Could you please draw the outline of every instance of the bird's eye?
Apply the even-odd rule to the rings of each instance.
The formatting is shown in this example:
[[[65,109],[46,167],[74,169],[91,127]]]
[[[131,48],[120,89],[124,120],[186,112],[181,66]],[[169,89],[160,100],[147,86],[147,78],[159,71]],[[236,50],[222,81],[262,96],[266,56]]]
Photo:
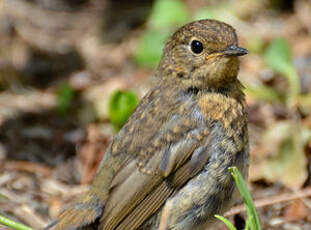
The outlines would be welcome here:
[[[193,40],[190,45],[191,47],[192,52],[196,54],[200,54],[203,50],[203,45],[200,41],[196,40]]]

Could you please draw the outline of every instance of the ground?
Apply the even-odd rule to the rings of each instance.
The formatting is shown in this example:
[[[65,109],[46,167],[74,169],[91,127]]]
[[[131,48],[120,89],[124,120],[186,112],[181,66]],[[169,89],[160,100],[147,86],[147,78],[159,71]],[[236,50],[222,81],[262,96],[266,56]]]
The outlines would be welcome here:
[[[250,54],[241,58],[240,79],[246,87],[251,148],[251,165],[249,173],[249,187],[256,203],[263,229],[311,229],[311,52],[311,2],[306,0],[281,1],[273,0],[254,1],[248,0],[226,1],[213,1],[193,0],[179,1],[177,16],[181,19],[174,24],[168,18],[159,23],[158,19],[174,13],[172,9],[162,10],[164,16],[155,13],[156,4],[164,1],[136,1],[117,3],[108,0],[80,1],[60,0],[54,1],[0,0],[0,214],[28,225],[36,229],[40,229],[58,216],[60,212],[86,190],[109,143],[116,131],[109,121],[109,97],[117,90],[131,90],[141,98],[150,87],[153,70],[161,48],[155,47],[155,59],[152,50],[141,54],[142,41],[146,35],[169,33],[184,20],[211,17],[225,21],[236,28],[241,46],[247,48]],[[232,219],[236,213],[245,216],[243,208],[238,205],[226,214]],[[227,229],[220,222],[218,229]],[[181,16],[182,9],[189,13]]]

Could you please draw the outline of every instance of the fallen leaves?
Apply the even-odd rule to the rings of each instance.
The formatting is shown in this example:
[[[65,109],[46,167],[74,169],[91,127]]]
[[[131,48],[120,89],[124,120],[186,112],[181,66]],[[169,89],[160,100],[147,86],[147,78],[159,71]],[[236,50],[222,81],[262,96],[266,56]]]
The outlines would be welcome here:
[[[278,182],[291,189],[296,190],[302,187],[308,176],[307,165],[307,161],[304,150],[304,144],[302,136],[302,128],[299,123],[285,121],[283,122],[279,122],[268,128],[263,135],[261,145],[264,145],[263,149],[266,153],[264,157],[254,156],[250,169],[250,178],[252,181],[262,179],[264,179],[270,182]]]

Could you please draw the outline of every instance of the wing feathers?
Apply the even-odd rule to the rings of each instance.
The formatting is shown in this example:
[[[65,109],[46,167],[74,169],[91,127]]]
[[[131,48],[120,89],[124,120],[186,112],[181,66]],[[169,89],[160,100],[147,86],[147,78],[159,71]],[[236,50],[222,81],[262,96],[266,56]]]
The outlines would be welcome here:
[[[141,202],[121,223],[116,229],[119,230],[135,230],[140,226],[159,209],[163,206],[165,202],[174,192],[178,187],[184,185],[190,178],[189,176],[190,162],[187,163],[180,168],[170,177],[162,181],[160,185],[159,185],[143,200]]]
[[[122,222],[117,228],[117,230],[135,230],[156,211],[163,205],[168,197],[174,192],[174,188],[169,186],[163,181],[156,189],[152,191],[152,193],[147,196]]]
[[[88,203],[79,203],[73,207],[70,208],[65,211],[60,215],[58,224],[53,228],[51,229],[56,230],[71,229],[75,229],[79,227],[85,227],[95,222],[96,219],[100,218],[103,212],[104,208],[104,207],[101,201],[95,197],[93,197],[92,202]]]

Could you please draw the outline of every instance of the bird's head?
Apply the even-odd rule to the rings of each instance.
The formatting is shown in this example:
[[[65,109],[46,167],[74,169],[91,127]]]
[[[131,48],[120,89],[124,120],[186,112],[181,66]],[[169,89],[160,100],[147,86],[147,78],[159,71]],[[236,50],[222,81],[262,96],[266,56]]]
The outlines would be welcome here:
[[[199,89],[220,87],[228,83],[235,81],[239,68],[239,62],[238,57],[247,54],[247,50],[238,46],[238,40],[235,31],[230,25],[214,20],[200,20],[185,25],[172,35],[166,44],[161,62],[158,68],[158,74],[176,82],[176,84],[180,83],[186,87],[195,87]]]

